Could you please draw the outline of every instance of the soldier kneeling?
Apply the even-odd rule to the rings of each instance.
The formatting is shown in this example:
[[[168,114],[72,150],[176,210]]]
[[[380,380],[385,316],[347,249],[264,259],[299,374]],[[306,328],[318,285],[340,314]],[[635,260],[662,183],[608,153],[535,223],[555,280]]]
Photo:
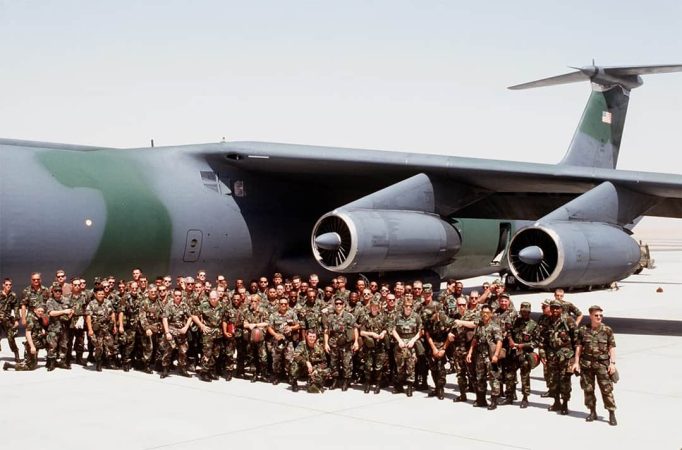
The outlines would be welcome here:
[[[25,360],[15,364],[7,362],[3,365],[3,371],[12,368],[18,371],[31,371],[37,369],[37,358],[39,349],[46,349],[46,343],[48,323],[48,318],[45,314],[45,309],[43,305],[39,305],[34,308],[33,314],[27,314],[25,331],[26,341],[24,342],[25,348]]]
[[[305,366],[308,375],[307,390],[310,393],[320,393],[324,392],[324,386],[331,376],[331,372],[327,364],[327,356],[323,344],[319,342],[316,329],[310,329],[306,332],[305,341],[300,343],[297,347],[294,354],[294,362],[291,366],[292,374],[292,389],[294,392],[298,391],[297,379],[300,371]]]

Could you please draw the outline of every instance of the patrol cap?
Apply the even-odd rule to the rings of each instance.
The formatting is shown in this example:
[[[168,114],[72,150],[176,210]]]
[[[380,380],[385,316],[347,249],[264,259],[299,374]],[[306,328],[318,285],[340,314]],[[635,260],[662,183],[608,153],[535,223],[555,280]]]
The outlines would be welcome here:
[[[544,301],[543,299],[542,306],[550,306],[551,300],[549,299],[545,299]]]
[[[561,302],[555,299],[550,301],[550,307],[555,308],[561,308],[562,306]]]
[[[603,309],[598,305],[593,305],[589,307],[588,311],[591,313],[595,311],[603,311]]]
[[[425,284],[423,284],[423,292],[433,292],[432,285],[433,284],[427,283]]]
[[[503,291],[500,295],[499,293],[499,298],[505,298],[510,299],[510,295],[508,293],[504,292]]]
[[[501,280],[499,279],[495,279],[492,283],[492,285],[501,285],[503,284]]]
[[[520,310],[530,310],[531,308],[531,304],[528,302],[522,302],[520,306]]]

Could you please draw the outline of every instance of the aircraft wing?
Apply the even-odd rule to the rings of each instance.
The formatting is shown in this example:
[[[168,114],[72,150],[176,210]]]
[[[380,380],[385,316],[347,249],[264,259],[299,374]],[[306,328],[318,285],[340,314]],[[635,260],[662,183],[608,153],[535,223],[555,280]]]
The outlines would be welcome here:
[[[422,172],[442,183],[460,187],[455,191],[459,197],[451,213],[462,217],[536,220],[605,181],[609,181],[618,187],[651,197],[651,208],[645,215],[682,218],[682,175],[562,165],[530,163],[414,153],[256,142],[230,142],[192,147],[187,150],[210,160],[216,165],[228,165],[254,172],[268,173],[280,177],[291,177],[298,182],[308,179],[316,183],[330,186],[348,182],[387,186]]]

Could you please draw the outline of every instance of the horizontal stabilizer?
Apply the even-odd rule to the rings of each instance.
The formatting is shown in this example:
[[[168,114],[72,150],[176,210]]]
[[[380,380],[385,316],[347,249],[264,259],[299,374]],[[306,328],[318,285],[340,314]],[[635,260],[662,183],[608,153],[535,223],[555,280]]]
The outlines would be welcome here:
[[[627,89],[632,89],[642,85],[641,75],[669,73],[682,71],[682,65],[674,65],[629,66],[617,66],[605,67],[592,65],[579,68],[574,72],[516,85],[508,87],[509,89],[516,90],[548,86],[565,84],[588,80],[600,85],[607,86],[620,85]]]

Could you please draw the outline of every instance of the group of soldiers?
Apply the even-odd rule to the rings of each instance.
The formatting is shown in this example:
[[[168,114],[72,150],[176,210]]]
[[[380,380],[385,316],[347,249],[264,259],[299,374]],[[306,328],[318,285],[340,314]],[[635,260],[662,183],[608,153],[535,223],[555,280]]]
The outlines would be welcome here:
[[[294,392],[299,390],[298,382],[305,379],[308,392],[320,393],[327,389],[347,390],[353,382],[361,383],[364,393],[377,393],[392,384],[394,392],[412,396],[415,390],[428,390],[429,371],[434,387],[428,395],[443,400],[447,373],[456,373],[459,394],[453,401],[466,402],[468,393],[475,392],[474,406],[495,410],[499,404],[512,405],[516,399],[517,373],[521,380],[521,409],[528,406],[531,370],[542,363],[548,390],[543,396],[554,398],[549,410],[568,415],[572,374],[580,375],[590,422],[597,419],[595,389],[599,386],[611,426],[616,424],[613,384],[616,380],[614,331],[602,323],[602,308],[591,306],[589,322],[581,326],[583,313],[564,298],[564,290],[556,289],[553,299],[544,301],[538,322],[530,318],[531,304],[523,301],[517,310],[502,282],[487,283],[465,296],[462,282],[448,279],[446,288],[435,298],[432,285],[418,281],[390,285],[359,278],[351,290],[344,275],[333,279],[330,285],[321,287],[318,275],[310,275],[307,281],[296,275],[287,280],[279,273],[246,283],[238,278],[231,287],[224,275],[210,282],[205,271],[198,271],[196,278],[161,276],[150,282],[138,267],[132,271],[130,282],[113,277],[97,278],[90,289],[83,278],[75,277],[68,282],[64,270],[58,270],[50,287],[44,287],[40,273],[32,273],[30,285],[17,296],[10,279],[4,279],[0,300],[0,325],[15,356],[15,364],[5,362],[3,369],[36,370],[39,349],[47,350],[46,370],[70,369],[72,363],[128,371],[134,368],[151,374],[155,368],[163,379],[174,369],[179,376],[191,377],[190,371],[205,382],[236,377],[276,384],[287,380]],[[22,360],[15,339],[19,326],[25,328],[25,352]]]

